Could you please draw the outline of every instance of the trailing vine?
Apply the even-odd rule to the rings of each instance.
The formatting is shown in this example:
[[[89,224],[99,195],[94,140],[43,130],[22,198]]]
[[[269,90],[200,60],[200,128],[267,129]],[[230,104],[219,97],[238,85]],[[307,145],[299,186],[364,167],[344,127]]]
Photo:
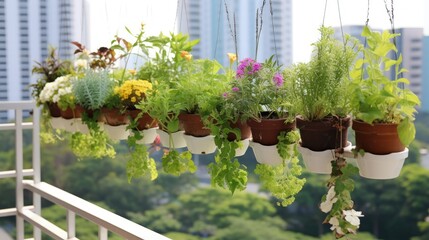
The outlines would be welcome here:
[[[306,180],[298,178],[302,172],[302,168],[299,164],[297,145],[299,141],[299,134],[297,130],[287,132],[283,132],[278,136],[279,142],[277,146],[278,152],[282,159],[282,164],[275,166],[264,164],[258,164],[254,172],[259,175],[262,186],[268,190],[272,195],[278,199],[277,205],[285,207],[294,202],[296,194],[300,192]]]

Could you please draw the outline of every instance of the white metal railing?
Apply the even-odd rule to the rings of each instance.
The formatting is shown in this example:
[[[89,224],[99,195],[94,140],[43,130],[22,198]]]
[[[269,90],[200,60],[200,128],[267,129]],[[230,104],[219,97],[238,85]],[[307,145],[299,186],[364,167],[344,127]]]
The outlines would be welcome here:
[[[20,240],[24,240],[24,220],[34,226],[33,240],[41,240],[41,233],[42,231],[50,236],[54,239],[61,239],[76,240],[76,233],[75,218],[76,214],[98,225],[99,229],[98,239],[103,240],[107,240],[109,231],[114,233],[126,239],[134,239],[163,240],[168,238],[139,225],[71,194],[49,184],[41,181],[40,148],[40,129],[39,125],[40,117],[40,111],[37,107],[34,102],[29,101],[19,102],[0,102],[0,110],[15,110],[15,119],[13,123],[0,123],[0,131],[5,130],[15,130],[15,170],[0,171],[0,178],[16,178],[16,205],[14,208],[0,209],[0,217],[12,216],[16,216],[16,239]],[[48,200],[67,209],[67,230],[62,229],[45,219],[41,215],[41,197]],[[23,169],[23,129],[32,129],[32,142],[33,146],[32,159],[32,169]],[[33,205],[29,206],[24,206],[24,199],[23,194],[25,188],[33,193]],[[33,113],[32,122],[24,122],[23,115],[23,110],[31,110]],[[32,177],[32,180],[24,180],[24,177]]]

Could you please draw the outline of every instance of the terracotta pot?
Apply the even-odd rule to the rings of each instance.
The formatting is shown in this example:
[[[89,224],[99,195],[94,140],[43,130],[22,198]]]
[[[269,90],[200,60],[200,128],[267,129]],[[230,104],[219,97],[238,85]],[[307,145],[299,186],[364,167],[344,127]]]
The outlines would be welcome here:
[[[179,116],[179,120],[183,125],[184,130],[186,135],[190,135],[196,137],[204,137],[210,135],[210,130],[205,127],[199,114],[195,114],[181,113]]]
[[[345,147],[347,144],[347,131],[351,123],[351,117],[346,117],[341,119],[333,117],[328,117],[321,120],[313,121],[309,121],[305,120],[300,116],[296,116],[296,125],[300,132],[301,139],[301,143],[302,147],[307,148],[313,151],[323,151],[331,149],[336,149],[341,147],[341,146]],[[340,131],[340,119],[342,122],[343,131]]]
[[[398,135],[397,128],[398,124],[380,123],[374,123],[373,125],[357,120],[353,120],[352,130],[355,130],[356,145],[356,149],[358,150],[362,149],[366,152],[378,155],[383,155],[392,153],[396,152],[400,152],[404,151],[405,147],[401,142]]]
[[[236,128],[240,129],[241,137],[240,141],[241,140],[244,140],[250,138],[251,136],[251,131],[250,126],[246,123],[248,122],[243,122],[240,120],[230,124],[231,128]],[[227,139],[230,141],[235,141],[237,138],[236,134],[232,133],[229,133]]]
[[[54,117],[61,117],[61,110],[58,105],[57,103],[48,103],[47,105],[51,116]]]
[[[64,119],[81,118],[82,116],[84,111],[85,111],[83,107],[80,105],[76,105],[73,109],[69,107],[65,111],[61,111],[61,117],[66,118]]]
[[[286,124],[285,121],[287,119],[280,118],[282,119],[269,119],[263,118],[259,121],[251,119],[247,122],[251,129],[253,141],[267,146],[275,145],[279,142],[277,138],[283,130],[288,132],[295,129],[295,122]],[[263,112],[262,117],[267,116]]]
[[[114,126],[124,125],[129,123],[128,114],[126,113],[120,113],[122,112],[118,109],[116,109],[102,108],[101,111],[105,119],[105,123],[109,125]]]
[[[148,113],[143,113],[139,119],[137,121],[137,129],[140,131],[147,129],[152,128],[158,127],[158,124],[156,120],[151,117]],[[133,109],[134,110],[129,110],[129,114],[131,118],[131,119],[135,120],[141,112],[141,110]]]

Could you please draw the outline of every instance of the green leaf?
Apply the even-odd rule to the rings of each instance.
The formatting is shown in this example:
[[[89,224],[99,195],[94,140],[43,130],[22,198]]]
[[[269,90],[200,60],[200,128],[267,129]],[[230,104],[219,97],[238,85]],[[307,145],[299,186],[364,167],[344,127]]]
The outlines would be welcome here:
[[[397,128],[399,137],[401,142],[406,146],[407,146],[414,140],[416,131],[413,122],[408,118],[406,118],[402,121],[401,121]]]

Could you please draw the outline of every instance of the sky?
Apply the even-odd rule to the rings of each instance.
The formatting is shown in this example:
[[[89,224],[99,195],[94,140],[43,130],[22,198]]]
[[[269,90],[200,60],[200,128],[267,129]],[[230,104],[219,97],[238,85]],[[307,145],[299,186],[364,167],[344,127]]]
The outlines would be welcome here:
[[[124,25],[135,31],[139,30],[140,22],[145,22],[147,35],[158,35],[160,31],[169,32],[174,30],[177,0],[90,0],[91,21],[89,28],[91,32],[90,47],[107,46],[115,34],[124,34]],[[311,43],[316,42],[319,36],[318,28],[322,25],[325,5],[325,0],[292,0],[293,10],[293,63],[309,60],[311,53]],[[425,34],[429,36],[429,16],[424,17],[424,9],[429,9],[429,1],[419,0],[394,0],[395,28],[408,27],[425,27]],[[338,0],[343,25],[364,25],[367,18],[368,0]],[[390,24],[383,0],[370,0],[369,25],[373,28],[386,29],[390,28]],[[333,27],[340,26],[339,14],[336,0],[327,0],[327,5],[324,25]],[[391,0],[386,0],[389,5]]]

